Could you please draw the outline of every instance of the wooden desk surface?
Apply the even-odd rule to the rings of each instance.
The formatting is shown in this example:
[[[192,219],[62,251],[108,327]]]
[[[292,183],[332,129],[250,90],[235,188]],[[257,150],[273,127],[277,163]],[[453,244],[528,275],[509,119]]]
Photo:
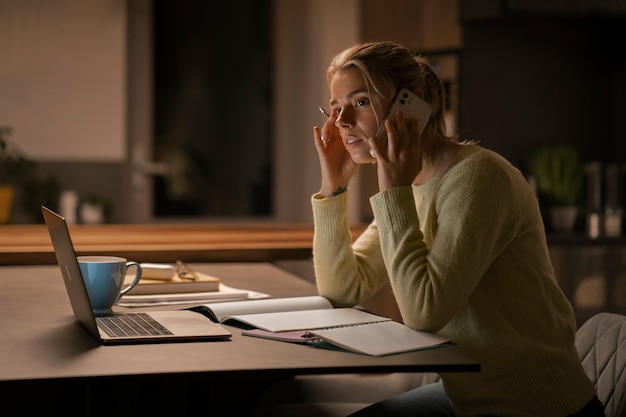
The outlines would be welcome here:
[[[70,225],[70,232],[78,255],[89,254],[115,255],[141,262],[173,262],[178,259],[188,262],[265,262],[279,260],[302,259],[310,258],[313,238],[313,225],[283,224],[268,224],[145,224],[111,225]],[[55,265],[56,261],[48,232],[43,224],[39,225],[0,225],[0,265]],[[363,231],[363,227],[354,227],[354,237]]]
[[[55,266],[2,266],[0,272],[0,382],[4,405],[12,403],[21,410],[36,412],[39,406],[68,415],[74,412],[84,415],[86,408],[91,408],[91,415],[100,410],[103,415],[110,415],[110,408],[97,408],[102,401],[110,401],[112,388],[117,394],[118,407],[143,407],[145,398],[161,395],[157,410],[176,415],[197,415],[197,411],[207,412],[207,404],[221,416],[244,415],[242,409],[250,406],[240,399],[257,397],[269,382],[299,374],[321,374],[402,372],[478,371],[479,365],[462,354],[457,345],[382,357],[374,357],[243,336],[239,328],[229,327],[233,335],[231,341],[176,343],[124,346],[101,346],[74,319],[59,269]],[[192,265],[198,271],[219,276],[226,285],[269,293],[275,297],[302,296],[317,293],[312,284],[268,263],[203,263]],[[37,401],[24,403],[21,399],[25,391],[36,394]],[[144,411],[132,415],[149,415]]]
[[[231,328],[233,335],[231,342],[204,342],[102,347],[75,321],[58,267],[49,266],[15,267],[0,267],[0,332],[2,339],[0,346],[0,381],[82,378],[131,375],[186,373],[205,373],[209,375],[228,373],[241,374],[263,372],[293,374],[363,372],[385,372],[395,370],[476,370],[478,364],[462,356],[455,346],[377,358],[350,353],[329,351],[317,348],[242,336],[239,329]],[[269,293],[273,297],[310,295],[316,293],[314,285],[268,263],[193,264],[194,269],[221,277],[226,285]]]

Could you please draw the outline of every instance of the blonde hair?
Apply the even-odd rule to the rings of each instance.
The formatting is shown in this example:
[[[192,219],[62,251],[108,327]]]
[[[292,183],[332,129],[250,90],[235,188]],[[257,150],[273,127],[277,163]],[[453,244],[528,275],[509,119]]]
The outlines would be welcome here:
[[[443,144],[450,139],[446,133],[445,110],[447,97],[444,85],[427,59],[398,44],[390,42],[368,42],[355,45],[341,52],[332,60],[327,72],[327,81],[330,82],[336,73],[349,69],[357,68],[365,80],[370,97],[375,105],[376,116],[382,119],[382,114],[386,109],[379,108],[382,97],[391,97],[403,87],[413,91],[420,90],[424,93],[424,100],[431,105],[432,111],[430,118],[424,129],[424,134],[433,138],[434,142]]]

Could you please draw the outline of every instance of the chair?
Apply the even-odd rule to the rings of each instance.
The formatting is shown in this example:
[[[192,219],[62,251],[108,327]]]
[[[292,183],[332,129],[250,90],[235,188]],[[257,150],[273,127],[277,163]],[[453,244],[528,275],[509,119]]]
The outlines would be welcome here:
[[[604,312],[592,316],[577,330],[575,343],[583,368],[595,386],[598,397],[604,405],[606,417],[626,417],[626,316]]]

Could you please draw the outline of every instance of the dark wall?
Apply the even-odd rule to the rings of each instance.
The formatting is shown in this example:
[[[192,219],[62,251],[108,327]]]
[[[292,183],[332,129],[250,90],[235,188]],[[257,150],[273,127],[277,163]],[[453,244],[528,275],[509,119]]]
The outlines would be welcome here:
[[[625,16],[620,17],[585,13],[554,15],[527,13],[508,13],[504,12],[489,16],[462,16],[464,43],[460,57],[460,124],[464,137],[476,138],[485,146],[502,154],[521,168],[525,170],[525,153],[537,144],[566,143],[577,145],[585,161],[626,162],[626,132],[624,115],[626,110],[626,70],[625,57],[619,44],[626,31]]]

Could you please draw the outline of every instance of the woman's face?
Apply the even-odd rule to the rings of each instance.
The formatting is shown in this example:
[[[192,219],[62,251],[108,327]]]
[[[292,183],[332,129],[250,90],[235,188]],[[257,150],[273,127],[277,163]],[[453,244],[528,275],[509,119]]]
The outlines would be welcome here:
[[[336,73],[330,81],[330,110],[338,116],[336,124],[340,132],[343,143],[355,162],[361,164],[374,162],[375,158],[371,156],[368,138],[375,135],[378,129],[378,123],[375,112],[377,105],[368,94],[366,82],[358,69],[348,69]]]

